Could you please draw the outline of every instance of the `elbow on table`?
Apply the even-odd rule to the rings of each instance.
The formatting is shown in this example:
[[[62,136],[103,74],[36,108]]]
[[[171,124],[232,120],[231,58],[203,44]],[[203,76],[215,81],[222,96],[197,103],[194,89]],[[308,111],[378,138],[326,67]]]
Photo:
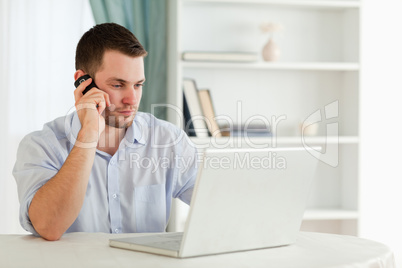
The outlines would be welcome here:
[[[37,233],[43,238],[48,241],[56,241],[60,239],[64,233],[63,231],[57,230],[54,228],[48,228],[34,225],[34,227]]]
[[[38,233],[42,236],[41,237],[48,241],[56,241],[60,239],[63,234],[54,233],[50,233],[50,232],[48,233],[42,234]]]
[[[29,217],[32,225],[35,230],[40,236],[46,240],[51,241],[55,241],[59,240],[64,233],[67,229],[68,228],[63,227],[62,223],[54,219],[50,219],[46,216],[33,213],[30,209],[29,213]]]

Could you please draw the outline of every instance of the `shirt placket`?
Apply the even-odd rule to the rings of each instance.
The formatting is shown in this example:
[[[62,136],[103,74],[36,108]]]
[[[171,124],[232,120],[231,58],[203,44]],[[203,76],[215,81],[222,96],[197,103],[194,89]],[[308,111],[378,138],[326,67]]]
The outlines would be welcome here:
[[[118,164],[116,160],[117,158],[117,153],[109,160],[108,169],[108,195],[109,209],[111,228],[111,233],[122,233],[122,225],[120,200],[119,181],[119,177]]]

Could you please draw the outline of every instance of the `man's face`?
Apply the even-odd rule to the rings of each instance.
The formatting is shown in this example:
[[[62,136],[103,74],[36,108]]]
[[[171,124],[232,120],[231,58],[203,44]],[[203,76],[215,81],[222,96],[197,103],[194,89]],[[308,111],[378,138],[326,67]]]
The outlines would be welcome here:
[[[96,74],[94,80],[99,89],[105,92],[109,95],[111,106],[106,108],[104,112],[105,121],[106,125],[117,128],[126,128],[131,125],[138,109],[142,95],[142,86],[145,80],[143,57],[131,57],[114,50],[110,50],[105,52],[102,65]]]

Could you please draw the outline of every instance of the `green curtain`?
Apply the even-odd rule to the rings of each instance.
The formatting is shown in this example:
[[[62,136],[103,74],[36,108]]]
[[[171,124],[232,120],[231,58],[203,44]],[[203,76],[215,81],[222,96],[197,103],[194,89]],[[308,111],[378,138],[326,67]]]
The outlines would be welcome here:
[[[166,109],[157,107],[153,112],[150,105],[155,104],[163,104],[167,102],[167,14],[166,0],[90,0],[92,11],[97,24],[108,22],[113,22],[121,25],[132,31],[147,51],[148,55],[145,59],[145,71],[146,81],[144,85],[142,98],[140,106],[140,110],[146,112],[152,112],[157,118],[166,119]]]

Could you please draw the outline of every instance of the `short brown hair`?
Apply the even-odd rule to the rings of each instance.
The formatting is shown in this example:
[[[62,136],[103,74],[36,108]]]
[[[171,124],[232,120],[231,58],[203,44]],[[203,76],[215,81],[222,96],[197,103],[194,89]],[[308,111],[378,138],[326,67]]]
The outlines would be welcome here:
[[[137,57],[145,57],[147,53],[134,34],[124,27],[115,23],[103,23],[95,26],[89,30],[83,35],[78,43],[76,50],[75,65],[76,70],[80,69],[92,76],[96,73],[101,66],[104,53],[108,50],[116,50],[128,56]]]

